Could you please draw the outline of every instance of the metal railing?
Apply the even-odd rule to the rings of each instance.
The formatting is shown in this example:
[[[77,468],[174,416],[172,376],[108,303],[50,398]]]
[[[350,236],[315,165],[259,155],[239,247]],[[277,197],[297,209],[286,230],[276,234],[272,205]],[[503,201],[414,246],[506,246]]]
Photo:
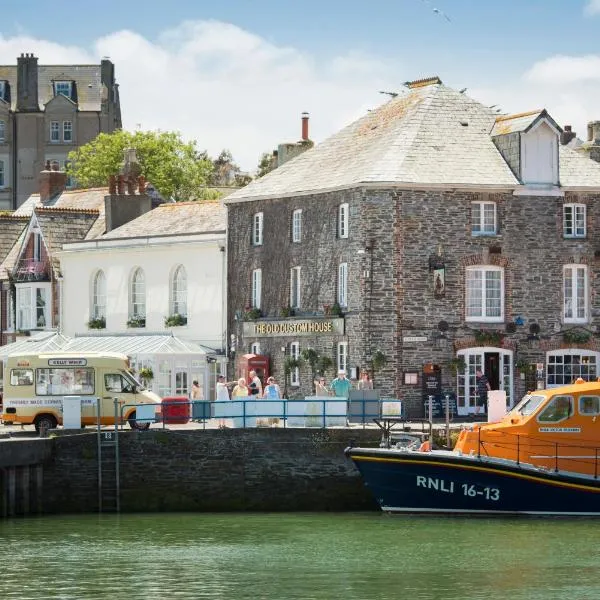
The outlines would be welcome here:
[[[222,401],[185,400],[177,401],[173,400],[161,404],[159,416],[144,417],[138,418],[137,412],[140,406],[157,406],[140,404],[125,404],[120,406],[120,419],[121,427],[125,424],[127,416],[135,409],[136,415],[134,420],[139,424],[161,422],[163,428],[170,424],[184,424],[190,421],[198,421],[205,427],[211,421],[218,421],[224,426],[232,426],[238,428],[248,428],[273,426],[292,427],[344,427],[350,424],[366,426],[372,424],[374,420],[382,417],[382,408],[397,408],[393,415],[403,417],[402,402],[396,399],[366,400],[354,400],[350,402],[340,397],[315,398],[310,397],[300,400],[281,399],[275,400],[249,397]]]
[[[48,280],[50,272],[49,269],[50,265],[48,260],[25,259],[21,259],[18,263],[14,271],[14,277],[17,282],[34,281],[32,282]]]

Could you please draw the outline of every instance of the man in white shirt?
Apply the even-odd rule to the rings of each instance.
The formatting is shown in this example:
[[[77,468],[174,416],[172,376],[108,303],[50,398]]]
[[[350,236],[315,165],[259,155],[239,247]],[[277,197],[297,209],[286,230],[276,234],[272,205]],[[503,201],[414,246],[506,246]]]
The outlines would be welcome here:
[[[217,377],[216,390],[216,401],[226,401],[230,400],[228,386],[235,382],[226,382],[224,375],[220,375]]]

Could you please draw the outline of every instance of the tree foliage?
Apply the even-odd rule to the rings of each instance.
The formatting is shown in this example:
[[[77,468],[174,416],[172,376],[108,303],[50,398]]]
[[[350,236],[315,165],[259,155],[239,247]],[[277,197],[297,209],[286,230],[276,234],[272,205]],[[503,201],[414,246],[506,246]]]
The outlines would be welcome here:
[[[238,165],[234,160],[230,151],[224,148],[217,158],[213,160],[213,169],[209,181],[212,186],[237,186],[242,187],[248,184],[253,179],[248,175],[243,173]]]
[[[69,154],[70,165],[67,170],[82,187],[102,187],[108,184],[109,176],[118,174],[122,165],[124,148],[135,148],[141,168],[141,173],[159,192],[165,198],[173,198],[178,201],[198,199],[207,197],[206,186],[213,170],[213,165],[206,155],[198,152],[195,142],[184,142],[178,132],[146,131],[131,132],[119,130],[109,134],[101,133],[93,140]]]
[[[271,171],[276,167],[276,162],[274,158],[273,154],[265,152],[261,156],[258,167],[257,172],[257,179],[265,175]]]

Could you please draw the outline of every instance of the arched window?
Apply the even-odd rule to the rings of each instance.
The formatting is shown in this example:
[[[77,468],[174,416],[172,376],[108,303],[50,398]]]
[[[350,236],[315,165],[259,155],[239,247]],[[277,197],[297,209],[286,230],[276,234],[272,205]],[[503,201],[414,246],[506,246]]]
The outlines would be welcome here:
[[[99,319],[106,318],[106,279],[103,270],[98,270],[94,276],[92,284],[92,304],[91,311],[92,319]]]
[[[180,264],[173,273],[171,284],[171,315],[176,315],[187,316],[187,278],[185,268]]]
[[[145,292],[145,277],[144,272],[141,268],[137,268],[132,274],[130,286],[130,317],[134,319],[145,319],[146,315]]]

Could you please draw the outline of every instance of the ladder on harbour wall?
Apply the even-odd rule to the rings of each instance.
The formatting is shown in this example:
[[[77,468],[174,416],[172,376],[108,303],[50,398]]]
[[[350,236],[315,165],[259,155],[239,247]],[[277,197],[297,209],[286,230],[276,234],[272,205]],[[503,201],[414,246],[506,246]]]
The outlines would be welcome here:
[[[98,512],[120,512],[120,486],[119,453],[119,409],[118,402],[115,398],[115,411],[114,428],[106,429],[101,429],[100,412],[100,399],[98,399],[97,429],[98,437],[97,446],[98,464]]]

